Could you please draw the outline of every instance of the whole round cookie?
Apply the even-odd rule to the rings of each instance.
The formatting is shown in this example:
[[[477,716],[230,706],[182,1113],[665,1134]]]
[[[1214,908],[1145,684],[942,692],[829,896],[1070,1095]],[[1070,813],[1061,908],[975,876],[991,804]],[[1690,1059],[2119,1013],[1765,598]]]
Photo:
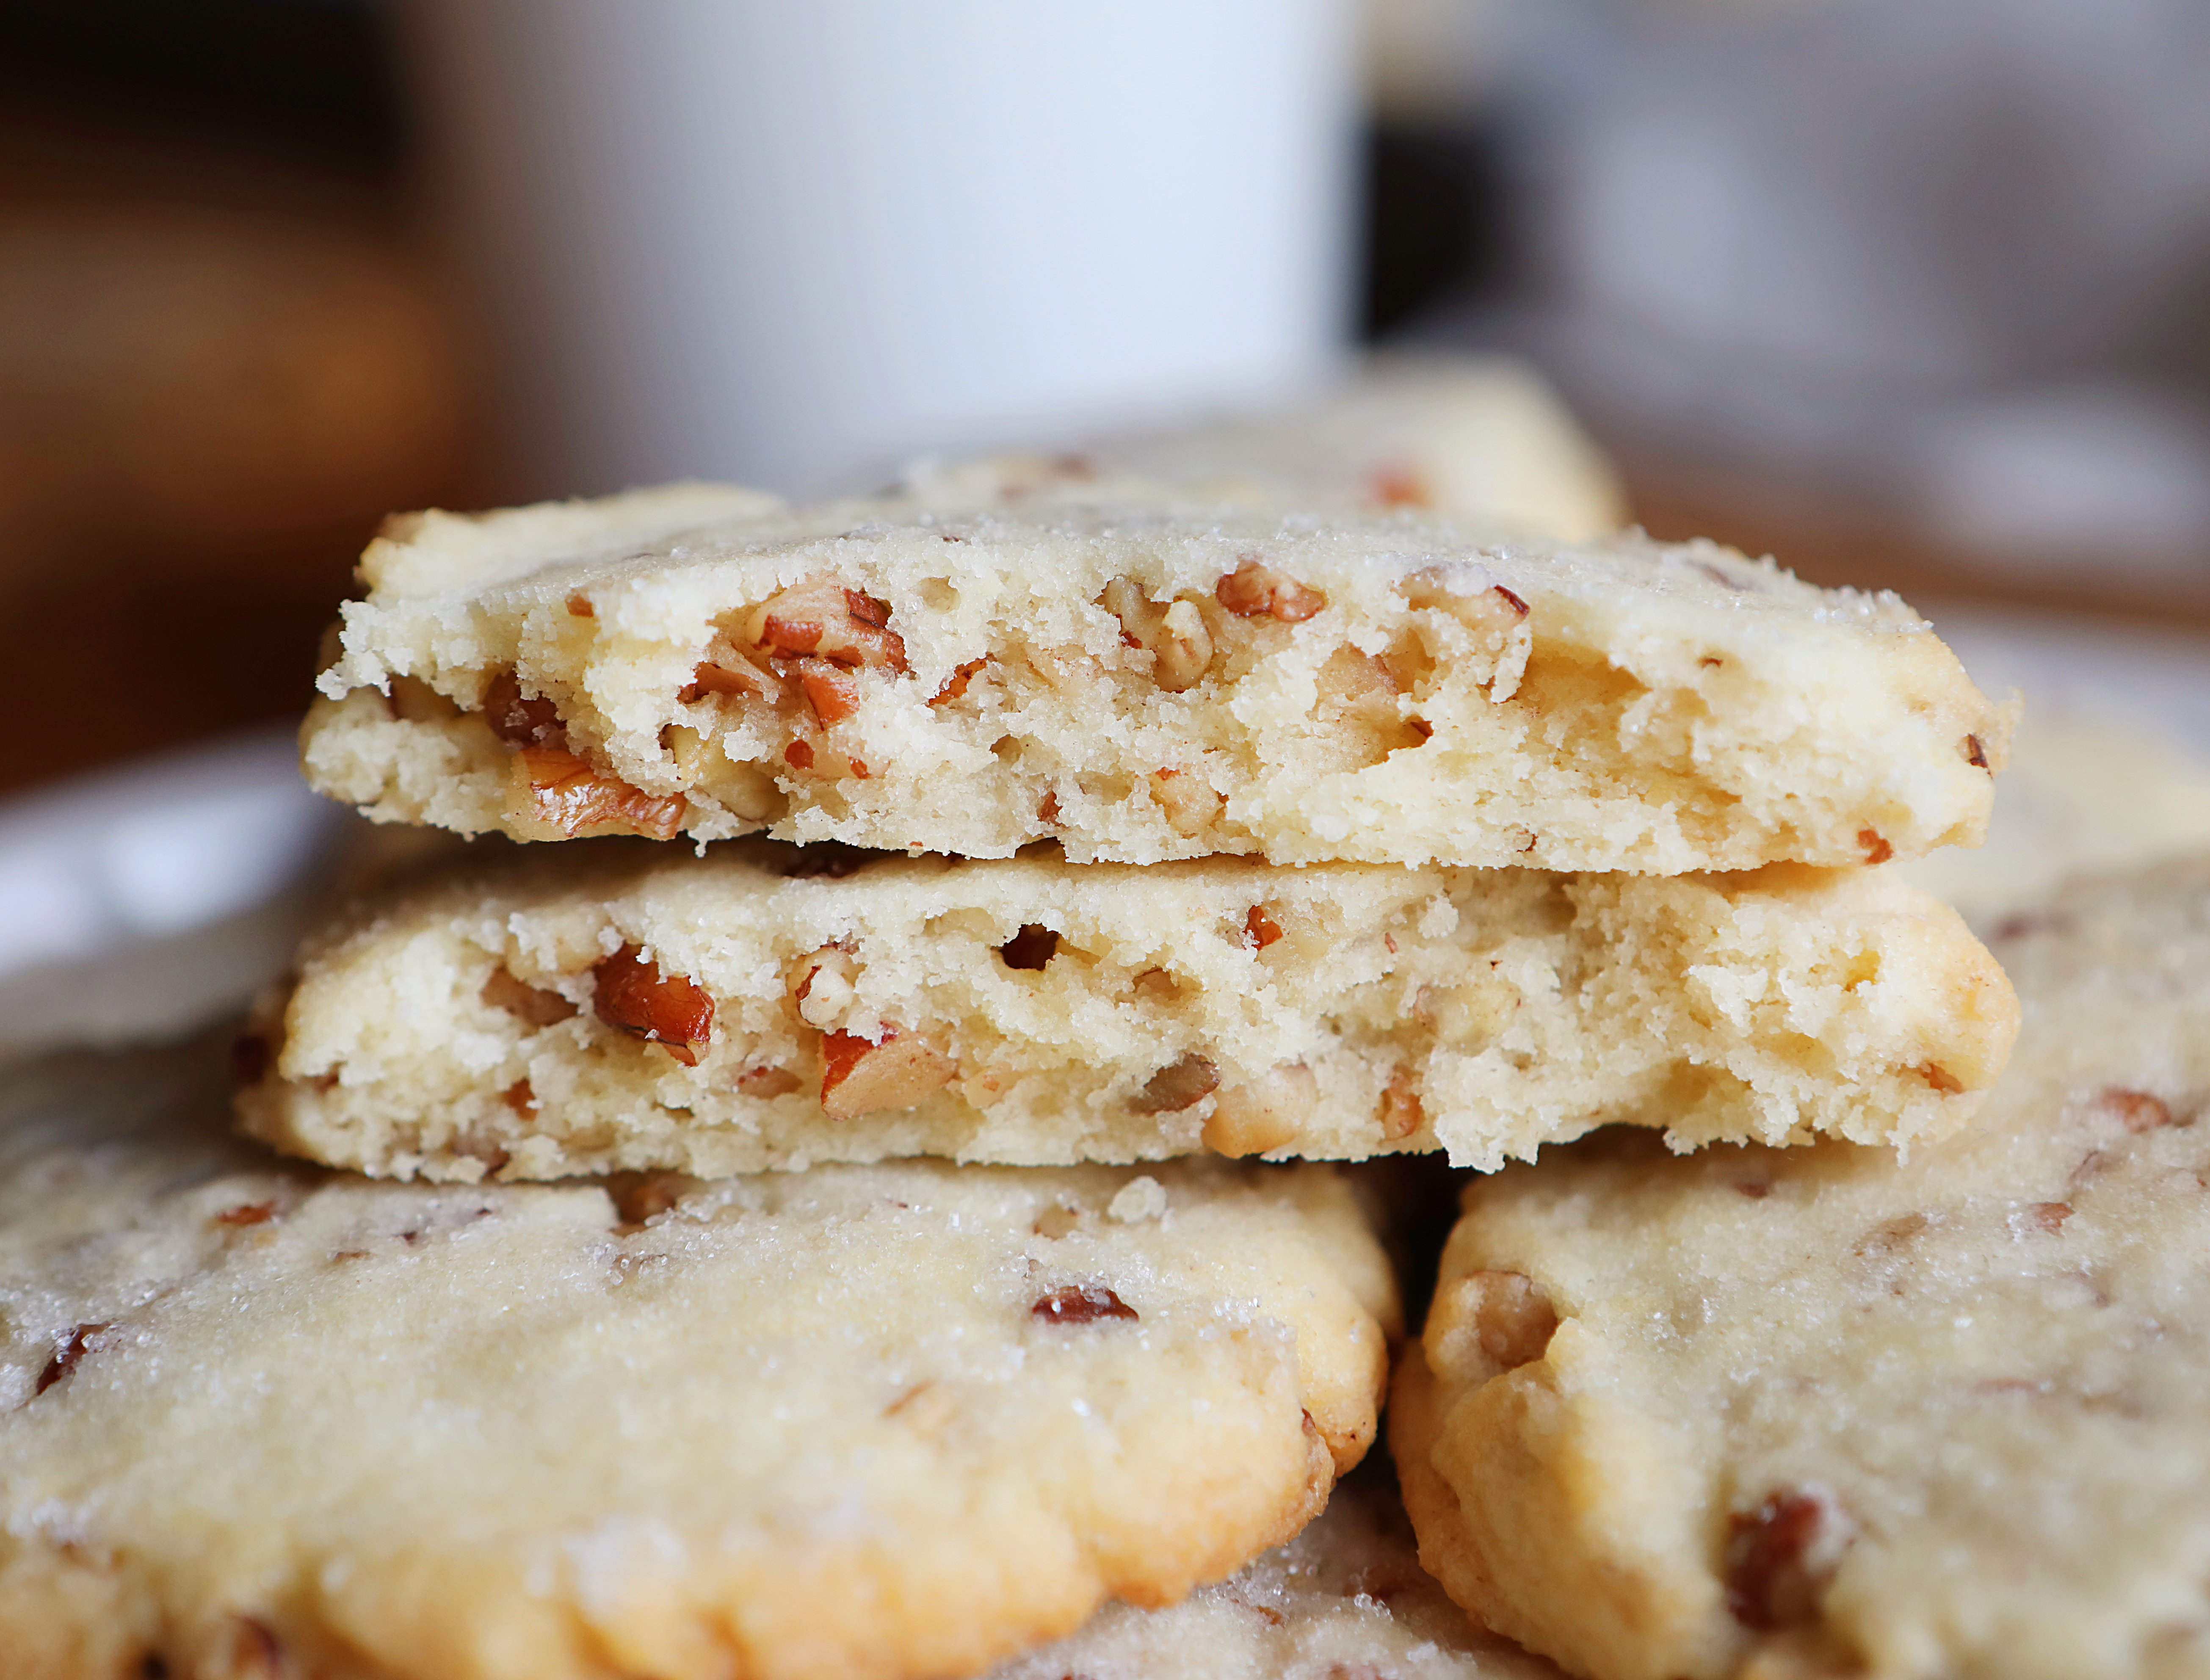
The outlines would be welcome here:
[[[1053,839],[1075,861],[1140,863],[1229,852],[1283,863],[1338,861],[1651,873],[1879,861],[1980,837],[2009,728],[1924,621],[1893,597],[1822,590],[1712,544],[1664,545],[1628,532],[1577,544],[1498,539],[1445,520],[1345,511],[1324,517],[1190,500],[1114,480],[974,502],[907,495],[769,513],[692,488],[466,518],[429,513],[396,522],[362,559],[367,599],[347,603],[301,739],[309,781],[377,819],[542,841],[607,832],[715,839],[766,830],[776,837],[996,858]]]
[[[426,1190],[277,1165],[219,1135],[211,1091],[164,1099],[174,1061],[16,1073],[0,1129],[0,1662],[9,1680],[213,1680],[295,1674],[352,1680],[540,1680],[957,1675],[1072,1629],[1106,1598],[1167,1604],[1295,1533],[1372,1437],[1394,1302],[1386,1264],[1344,1182],[1327,1169],[1199,1165],[1038,1172],[908,1164],[700,1183],[662,1175],[544,1187]]]
[[[1480,1620],[1597,1680],[1829,1674],[2080,1680],[2210,1672],[2210,1435],[2201,1399],[2210,1378],[2210,860],[2075,889],[2044,903],[1995,946],[2019,988],[2025,1020],[2016,1056],[1971,1128],[1906,1157],[1837,1145],[1780,1152],[1750,1146],[1667,1159],[1632,1135],[1611,1133],[1469,1187],[1421,1346],[1407,1354],[1392,1401],[1392,1438],[1426,1563]]]
[[[1476,1628],[1420,1566],[1396,1490],[1376,1459],[1337,1488],[1325,1511],[1291,1542],[1259,1557],[1229,1580],[1200,1588],[1176,1605],[1147,1610],[1120,1604],[1108,1605],[1078,1633],[993,1670],[991,1680],[1561,1680],[1559,1670]]]

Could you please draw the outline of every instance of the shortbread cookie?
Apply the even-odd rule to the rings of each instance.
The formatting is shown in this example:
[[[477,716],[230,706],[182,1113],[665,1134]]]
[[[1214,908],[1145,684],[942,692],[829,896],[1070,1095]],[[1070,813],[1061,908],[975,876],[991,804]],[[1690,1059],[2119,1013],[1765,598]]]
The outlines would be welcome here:
[[[1671,1160],[1621,1133],[1470,1187],[1420,1351],[1406,1357],[1392,1434],[1427,1564],[1481,1620],[1597,1680],[1785,1674],[2088,1680],[2210,1672],[2210,861],[2068,893],[1996,948],[2020,988],[2026,1018],[2018,1055],[1972,1128],[1905,1158],[1835,1145],[1784,1152],[1729,1147]]]
[[[996,456],[982,462],[921,464],[908,474],[913,486],[940,492],[974,485],[979,473],[1017,493],[1042,483],[1115,475],[1181,486],[1227,499],[1301,509],[1416,507],[1481,519],[1505,530],[1579,541],[1623,526],[1629,517],[1619,477],[1538,372],[1526,363],[1500,356],[1427,356],[1380,360],[1354,378],[1301,403],[1193,425],[1095,440],[1074,453]]]
[[[1418,1564],[1410,1532],[1391,1484],[1364,1466],[1334,1493],[1327,1509],[1295,1539],[1223,1582],[1199,1589],[1177,1606],[1151,1610],[1110,1604],[1077,1634],[1002,1665],[991,1680],[1562,1680],[1555,1668],[1476,1629]]]
[[[1876,861],[1979,837],[2008,730],[1925,623],[1894,598],[1821,590],[1712,545],[1662,546],[1630,533],[1584,545],[1484,542],[1450,523],[1350,513],[1326,521],[1223,506],[1102,499],[1111,488],[1075,486],[979,508],[912,499],[842,504],[669,530],[664,495],[483,517],[418,516],[373,544],[302,738],[310,781],[378,819],[539,840],[613,832],[717,838],[765,829],[782,838],[995,857],[1052,838],[1074,860],[1144,862],[1204,855],[1648,872]]]
[[[1386,1265],[1344,1181],[1329,1169],[1201,1164],[1040,1172],[903,1164],[697,1183],[666,1175],[552,1187],[423,1190],[275,1165],[219,1138],[210,1103],[148,1110],[136,1127],[95,1121],[110,1092],[17,1075],[0,1128],[0,1652],[9,1680],[201,1680],[275,1674],[389,1680],[950,1676],[1072,1630],[1105,1598],[1168,1604],[1295,1532],[1372,1436],[1393,1305]]]
[[[248,1128],[285,1150],[376,1174],[475,1181],[662,1166],[704,1174],[924,1154],[1025,1165],[1154,1158],[1194,1151],[1346,1158],[1433,1147],[1486,1169],[1613,1119],[1665,1126],[1679,1148],[1725,1137],[1789,1143],[1823,1133],[1901,1144],[1953,1130],[2001,1069],[2017,1023],[2008,982],[1952,910],[1884,872],[1777,866],[1745,874],[1657,878],[1332,864],[1281,871],[1224,858],[1138,867],[1033,859],[958,861],[732,842],[707,854],[613,841],[519,851],[354,908],[304,952],[298,981],[256,1012],[263,1073],[241,1096]]]

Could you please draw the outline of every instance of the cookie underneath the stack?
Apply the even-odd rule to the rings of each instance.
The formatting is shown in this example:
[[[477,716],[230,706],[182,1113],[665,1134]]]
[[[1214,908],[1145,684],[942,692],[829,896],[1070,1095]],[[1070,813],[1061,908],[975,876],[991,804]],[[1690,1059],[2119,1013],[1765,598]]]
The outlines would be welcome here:
[[[204,1095],[181,1102],[178,1057],[17,1072],[0,1125],[0,1661],[10,1680],[303,1673],[351,1680],[959,1673],[1072,1629],[1106,1598],[1167,1603],[1297,1532],[1372,1437],[1394,1305],[1386,1266],[1343,1181],[1328,1169],[1198,1164],[1034,1172],[906,1164],[696,1183],[665,1177],[522,1188],[415,1189],[279,1165],[220,1139]]]
[[[1953,911],[1885,871],[1798,868],[1675,878],[1330,865],[1283,871],[1229,858],[1135,867],[1032,859],[964,862],[734,843],[708,854],[614,841],[516,851],[363,904],[304,952],[295,988],[269,1000],[255,1025],[268,1066],[240,1098],[248,1128],[289,1151],[380,1175],[470,1181],[658,1166],[706,1174],[920,1154],[1030,1165],[1215,1152],[1339,1158],[1442,1146],[1457,1163],[1489,1168],[1612,1119],[1663,1126],[1679,1148],[1729,1137],[1786,1143],[1821,1133],[1905,1145],[1954,1130],[2002,1066],[2017,1023],[2008,982]]]
[[[1597,1680],[1844,1673],[2078,1680],[2201,1673],[2210,1665],[2210,1438],[2201,1403],[2210,1365],[2210,860],[2068,891],[2018,918],[1996,947],[2018,984],[2026,1021],[2019,1055],[1973,1127],[1906,1157],[1831,1145],[1787,1152],[1723,1147],[1671,1160],[1629,1134],[1610,1134],[1470,1187],[1421,1347],[1408,1353],[1392,1397],[1392,1436],[1427,1564],[1479,1619]]]

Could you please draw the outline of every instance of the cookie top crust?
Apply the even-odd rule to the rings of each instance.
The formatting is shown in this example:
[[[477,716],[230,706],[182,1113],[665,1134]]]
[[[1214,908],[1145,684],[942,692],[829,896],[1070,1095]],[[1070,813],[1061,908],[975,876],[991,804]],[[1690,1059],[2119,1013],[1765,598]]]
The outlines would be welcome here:
[[[510,1180],[655,1166],[706,1175],[923,1154],[1023,1165],[1156,1158],[1192,1152],[1343,1158],[1431,1148],[1486,1169],[1613,1120],[1659,1124],[1680,1148],[1725,1138],[1780,1143],[1826,1134],[1905,1145],[1964,1125],[2008,1054],[2017,1006],[1999,968],[1952,910],[1881,869],[1763,871],[1671,878],[1329,864],[1283,871],[1224,857],[1149,866],[1075,865],[1047,856],[959,861],[747,840],[688,849],[608,840],[496,851],[356,905],[308,941],[293,981],[263,1000],[251,1027],[259,1070],[239,1099],[248,1129],[287,1151],[384,1175]]]
[[[1488,541],[1467,527],[1404,515],[1288,516],[1101,484],[1051,486],[981,505],[914,496],[734,517],[675,532],[664,495],[601,504],[426,521],[374,548],[302,737],[310,781],[378,818],[539,839],[619,831],[714,838],[765,829],[780,837],[996,857],[1048,837],[1075,860],[1145,862],[1225,851],[1288,863],[1339,860],[1649,872],[1877,861],[1978,838],[2008,729],[1923,621],[1893,596],[1821,590],[1711,544],[1663,545],[1631,533],[1579,544]]]
[[[1393,1430],[1425,1560],[1479,1618],[1593,1677],[1853,1672],[2079,1679],[2194,1671],[2210,1658],[2201,1583],[2210,1570],[2210,1439],[2201,1422],[2210,1347],[2210,862],[2195,861],[2070,891],[2014,918],[1995,945],[2020,991],[2026,1020],[2017,1054],[1974,1127],[1905,1159],[1845,1147],[1721,1149],[1666,1160],[1620,1133],[1472,1186],[1447,1251],[1422,1350],[1408,1356]]]
[[[1394,1298],[1386,1265],[1345,1183],[1327,1170],[1206,1164],[1037,1173],[902,1164],[720,1181],[640,1175],[552,1187],[418,1189],[279,1165],[221,1135],[219,1102],[169,1058],[17,1071],[0,1114],[0,1642],[11,1675],[112,1680],[284,1672],[380,1680],[936,1675],[969,1671],[1073,1629],[1108,1598],[1167,1604],[1294,1534],[1372,1436]]]

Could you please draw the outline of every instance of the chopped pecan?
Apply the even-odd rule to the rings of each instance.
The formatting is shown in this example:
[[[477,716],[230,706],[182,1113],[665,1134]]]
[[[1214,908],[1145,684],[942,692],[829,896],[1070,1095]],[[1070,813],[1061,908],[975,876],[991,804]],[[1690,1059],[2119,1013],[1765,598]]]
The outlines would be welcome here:
[[[1513,590],[1498,584],[1465,593],[1452,588],[1450,576],[1440,569],[1430,569],[1407,576],[1398,586],[1409,606],[1416,610],[1437,610],[1449,616],[1478,637],[1487,638],[1509,632],[1530,614],[1529,604]]]
[[[711,696],[733,696],[761,700],[770,705],[780,704],[783,692],[782,684],[774,674],[752,663],[732,649],[723,651],[716,647],[694,667],[691,683],[678,693],[679,701],[690,704]]]
[[[810,771],[815,766],[815,754],[811,746],[804,740],[794,740],[785,748],[784,756],[787,762],[796,769]]]
[[[214,1224],[227,1228],[242,1228],[266,1223],[275,1218],[276,1204],[274,1200],[241,1204],[225,1210],[214,1216]]]
[[[1133,1111],[1144,1114],[1178,1112],[1195,1104],[1219,1087],[1217,1067],[1209,1060],[1192,1051],[1155,1072],[1139,1093],[1129,1102]]]
[[[902,674],[909,669],[903,638],[889,627],[890,609],[886,602],[829,579],[813,579],[787,589],[756,609],[746,626],[749,641],[781,656],[817,656],[844,666],[885,668]]]
[[[1328,600],[1324,593],[1309,588],[1263,565],[1256,556],[1242,556],[1235,571],[1221,577],[1215,586],[1215,597],[1226,610],[1243,619],[1270,616],[1283,623],[1300,623],[1313,618],[1325,607]]]
[[[1109,1288],[1098,1284],[1066,1286],[1048,1291],[1037,1298],[1031,1307],[1031,1315],[1052,1325],[1078,1326],[1104,1320],[1138,1320],[1139,1314]]]
[[[1301,1134],[1317,1102],[1317,1081],[1311,1070],[1301,1062],[1274,1068],[1254,1080],[1218,1090],[1213,1111],[1205,1121],[1203,1139],[1207,1149],[1231,1158],[1264,1153],[1289,1145]]]
[[[524,698],[515,673],[506,669],[492,679],[486,692],[482,707],[483,715],[496,735],[512,746],[565,749],[568,744],[565,727],[556,704],[548,698]]]
[[[1983,741],[1977,734],[1968,734],[1965,739],[1964,746],[1965,756],[1967,763],[1976,767],[1988,769],[1990,765]]]
[[[1552,1302],[1531,1278],[1515,1271],[1482,1269],[1451,1279],[1438,1290],[1423,1339],[1432,1369],[1463,1381],[1479,1383],[1542,1358],[1561,1320]]]
[[[684,1066],[696,1066],[699,1052],[710,1040],[715,1009],[709,995],[685,976],[664,976],[657,964],[643,958],[641,947],[631,943],[594,966],[594,1007],[598,1018],[623,1032],[659,1044]]]
[[[78,1323],[57,1345],[34,1384],[34,1399],[69,1376],[88,1352],[97,1351],[103,1337],[115,1326],[110,1322]]]
[[[530,817],[571,838],[591,829],[606,829],[666,840],[675,837],[689,812],[684,795],[653,795],[593,766],[589,761],[563,748],[524,746],[516,757],[526,788]]]
[[[1244,927],[1245,941],[1255,950],[1263,951],[1283,937],[1283,929],[1263,905],[1253,904],[1247,911]]]
[[[480,992],[482,1002],[509,1013],[532,1028],[541,1029],[571,1018],[578,1013],[577,1006],[555,991],[528,984],[503,965],[494,968]]]
[[[836,1120],[873,1112],[911,1108],[951,1081],[957,1071],[955,1062],[917,1037],[886,1027],[877,1042],[842,1030],[825,1034],[823,1041],[824,1068],[820,1102],[824,1113]]]
[[[1893,847],[1876,831],[1869,827],[1859,831],[1857,837],[1857,843],[1864,852],[1866,863],[1875,865],[1887,861],[1894,856]]]
[[[1965,1088],[1962,1083],[1953,1074],[1938,1064],[1929,1062],[1923,1065],[1917,1070],[1918,1073],[1933,1090],[1942,1095],[1961,1094]]]
[[[2023,1211],[2026,1219],[2039,1230],[2048,1234],[2056,1234],[2074,1211],[2069,1203],[2060,1201],[2045,1201],[2031,1204]]]
[[[1211,662],[1213,652],[1212,638],[1195,603],[1182,599],[1162,603],[1150,600],[1134,580],[1121,577],[1107,584],[1100,600],[1121,624],[1123,640],[1153,654],[1153,680],[1159,688],[1170,692],[1183,692],[1197,685]]]
[[[963,662],[954,670],[928,704],[933,706],[946,704],[962,698],[967,691],[973,678],[990,662],[987,656]]]
[[[803,1088],[804,1080],[786,1067],[764,1065],[747,1069],[737,1080],[737,1089],[741,1095],[758,1100],[766,1100],[796,1092]]]
[[[1855,1535],[1854,1526],[1830,1492],[1819,1487],[1776,1489],[1752,1511],[1730,1515],[1724,1564],[1728,1608],[1738,1622],[1754,1631],[1772,1631],[1806,1625],[1818,1620],[1821,1599]]]
[[[1419,1130],[1424,1121],[1423,1105],[1410,1069],[1400,1066],[1393,1073],[1377,1103],[1377,1118],[1384,1138],[1394,1141],[1412,1136]]]
[[[2104,1089],[2095,1098],[2096,1106],[2116,1117],[2128,1133],[2140,1133],[2173,1124],[2171,1109],[2161,1099],[2146,1091],[2115,1086]]]
[[[525,1076],[501,1092],[503,1103],[525,1121],[534,1120],[540,1110],[540,1106],[530,1080]]]
[[[1416,468],[1400,465],[1387,465],[1376,468],[1368,475],[1367,499],[1373,505],[1384,507],[1405,506],[1428,508],[1435,505],[1432,488],[1424,476]]]
[[[1039,924],[1027,924],[1012,938],[998,947],[998,954],[1007,967],[1014,970],[1036,971],[1044,970],[1056,952],[1060,937],[1055,931]]]
[[[565,600],[565,609],[569,615],[588,619],[595,617],[595,607],[589,597],[581,591],[571,591]]]
[[[1171,768],[1162,768],[1149,777],[1152,795],[1165,816],[1168,826],[1183,837],[1193,837],[1214,825],[1225,807],[1227,800],[1204,778]]]
[[[851,672],[825,658],[808,657],[795,662],[801,688],[819,723],[824,728],[833,727],[857,714],[861,697],[857,680]]]

